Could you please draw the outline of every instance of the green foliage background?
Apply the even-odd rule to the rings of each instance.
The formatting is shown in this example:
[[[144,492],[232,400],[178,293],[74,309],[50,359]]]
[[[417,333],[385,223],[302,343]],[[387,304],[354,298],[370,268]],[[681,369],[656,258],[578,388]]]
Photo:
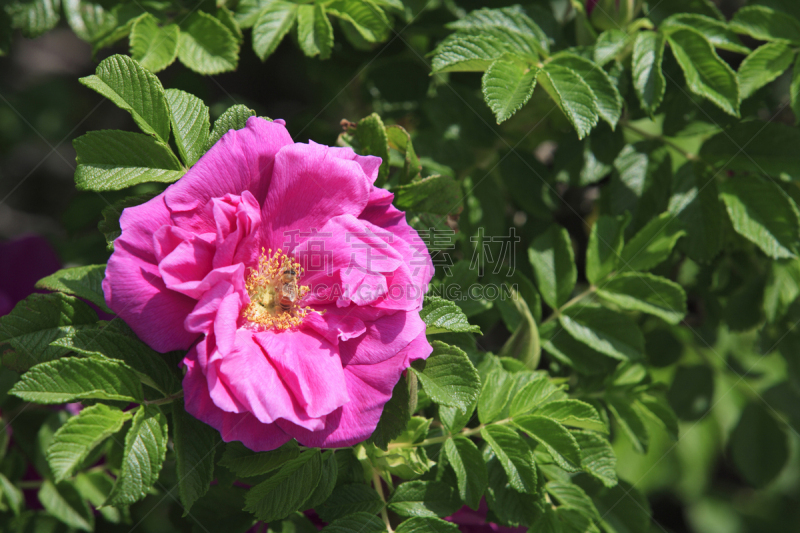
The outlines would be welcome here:
[[[0,525],[8,531],[247,531],[258,518],[276,532],[312,528],[297,511],[313,508],[331,531],[426,531],[452,531],[440,518],[487,498],[490,522],[542,531],[738,533],[799,530],[800,324],[800,130],[800,7],[790,0],[725,1],[671,0],[645,2],[640,19],[615,21],[599,32],[577,1],[485,2],[466,0],[203,1],[11,0],[0,15],[0,239],[35,230],[48,236],[69,268],[39,282],[50,294],[33,296],[0,321],[0,410],[14,437],[0,432]],[[299,449],[295,444],[257,455],[236,444],[220,445],[217,433],[184,413],[176,364],[182,354],[155,354],[120,321],[101,322],[83,299],[106,311],[99,285],[124,206],[139,204],[177,179],[229,128],[240,128],[250,115],[284,118],[295,140],[345,145],[386,160],[379,178],[418,229],[455,230],[452,249],[432,244],[435,259],[453,258],[452,271],[437,267],[435,289],[514,285],[517,300],[427,298],[423,314],[435,355],[401,381],[370,443],[337,452]],[[507,236],[511,227],[521,239],[512,257],[494,236]],[[80,417],[45,406],[82,400]],[[495,261],[472,261],[488,249]]]

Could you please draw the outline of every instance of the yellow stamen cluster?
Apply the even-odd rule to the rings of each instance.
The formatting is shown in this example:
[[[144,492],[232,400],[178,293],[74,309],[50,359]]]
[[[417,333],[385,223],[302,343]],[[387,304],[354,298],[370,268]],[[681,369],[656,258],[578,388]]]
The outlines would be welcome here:
[[[285,330],[300,325],[312,308],[298,305],[310,290],[308,286],[299,286],[296,281],[304,274],[300,264],[294,261],[279,249],[273,254],[271,249],[265,253],[263,247],[257,268],[251,268],[246,281],[246,286],[251,302],[243,311],[244,318],[259,328]]]

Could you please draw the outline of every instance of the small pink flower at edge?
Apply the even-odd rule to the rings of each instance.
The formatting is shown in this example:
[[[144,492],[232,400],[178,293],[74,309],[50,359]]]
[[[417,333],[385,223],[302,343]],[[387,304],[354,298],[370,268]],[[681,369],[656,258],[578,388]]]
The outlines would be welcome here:
[[[405,220],[405,214],[392,206],[393,194],[374,185],[381,158],[357,155],[350,149],[292,142],[283,122],[251,117],[243,130],[229,131],[179,181],[145,204],[124,210],[120,222],[122,230],[109,261],[103,286],[108,304],[156,351],[188,350],[184,383],[186,411],[219,430],[225,441],[238,440],[256,451],[275,449],[292,438],[309,447],[344,447],[365,440],[374,430],[396,382],[414,359],[426,359],[431,352],[419,311],[434,269],[426,246]]]

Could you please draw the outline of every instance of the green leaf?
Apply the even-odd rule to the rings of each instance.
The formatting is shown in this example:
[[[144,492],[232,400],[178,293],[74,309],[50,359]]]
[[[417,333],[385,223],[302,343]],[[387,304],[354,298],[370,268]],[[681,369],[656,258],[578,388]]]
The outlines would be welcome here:
[[[410,407],[411,400],[408,382],[405,376],[401,375],[400,379],[395,386],[393,390],[391,399],[385,404],[379,421],[375,430],[368,440],[382,450],[386,450],[390,441],[396,438],[404,432],[411,416]]]
[[[640,453],[647,453],[649,445],[649,435],[646,427],[643,421],[639,415],[633,408],[629,399],[616,396],[607,399],[607,404],[610,411],[614,416],[620,426],[631,442],[634,449]]]
[[[332,522],[322,530],[325,533],[382,533],[387,531],[384,522],[376,516],[367,512],[357,512],[338,519]]]
[[[755,244],[768,256],[776,259],[796,257],[800,235],[800,216],[792,200],[776,185],[755,177],[734,177],[720,185],[720,195],[726,207],[735,231]]]
[[[170,118],[176,145],[182,160],[189,167],[193,166],[205,152],[208,143],[210,122],[208,107],[199,98],[186,92],[174,89],[170,89],[165,92],[170,114]]]
[[[445,441],[443,449],[448,463],[453,469],[456,475],[459,494],[462,500],[473,509],[477,510],[488,485],[488,473],[480,451],[472,441],[464,437],[457,436]]]
[[[417,156],[412,143],[410,135],[402,126],[396,125],[389,125],[386,130],[389,148],[399,151],[403,158],[403,168],[398,180],[400,184],[407,184],[420,178],[422,166]]]
[[[379,185],[385,182],[389,172],[389,160],[388,137],[386,129],[380,117],[376,112],[360,120],[355,129],[355,135],[360,145],[360,149],[359,153],[363,155],[373,155],[381,158],[382,162],[380,166],[376,183]]]
[[[800,260],[794,259],[792,260],[780,260],[771,262],[764,293],[764,309],[768,321],[772,323],[784,316],[793,302],[800,296]]]
[[[69,357],[39,364],[28,370],[9,392],[27,401],[45,404],[54,404],[71,402],[86,399],[113,400],[138,403],[144,399],[139,379],[130,367],[119,362]]]
[[[180,390],[181,384],[174,371],[167,362],[163,354],[156,352],[139,340],[135,333],[120,319],[109,322],[99,322],[96,328],[86,328],[55,341],[51,345],[65,348],[90,357],[99,358],[107,358],[122,361],[136,372],[142,382],[167,395]]]
[[[297,26],[298,40],[301,48],[307,57],[312,57],[319,55],[321,59],[325,59],[329,58],[333,47],[333,29],[324,7],[321,3],[313,5],[302,5],[298,7],[297,16]]]
[[[623,102],[622,98],[614,83],[608,75],[601,67],[590,60],[575,54],[563,52],[552,57],[550,64],[555,64],[569,69],[578,74],[590,88],[595,97],[595,106],[600,117],[610,125],[613,131],[621,117]]]
[[[666,81],[662,71],[663,58],[666,41],[665,36],[659,32],[643,31],[638,34],[634,43],[632,59],[632,69],[633,83],[643,111],[649,114],[653,115],[663,101],[666,87]]]
[[[481,429],[481,436],[487,442],[505,470],[510,485],[513,489],[523,493],[534,494],[537,490],[537,472],[533,453],[527,443],[519,435],[516,431],[507,427],[498,425],[490,425]]]
[[[738,78],[741,99],[743,100],[751,96],[758,90],[778,78],[794,61],[794,52],[787,43],[779,42],[773,42],[762,45],[745,58],[739,67]]]
[[[259,520],[266,522],[270,522],[284,518],[296,510],[300,509],[316,488],[320,481],[322,469],[321,453],[316,448],[305,452],[298,457],[284,464],[278,472],[265,481],[255,486],[247,492],[245,499],[246,503],[245,510],[254,513]]]
[[[536,85],[536,78],[539,69],[518,61],[502,58],[493,62],[486,71],[482,79],[482,89],[485,100],[494,113],[498,124],[507,120],[529,100]]]
[[[241,45],[244,39],[242,30],[236,20],[233,12],[228,7],[222,6],[216,11],[216,18],[221,22],[229,29],[236,39],[238,44]]]
[[[508,402],[513,388],[514,382],[510,374],[501,368],[497,368],[490,372],[483,383],[480,397],[478,403],[478,415],[481,423],[486,424],[496,421],[501,415]]]
[[[483,446],[483,456],[489,475],[489,486],[486,493],[486,498],[489,508],[501,522],[512,526],[533,524],[541,509],[536,503],[537,497],[521,493],[515,490],[510,486],[508,478],[501,464],[490,446]]]
[[[791,106],[795,116],[795,125],[800,124],[800,53],[795,60],[792,72],[792,78],[790,86],[790,98]]]
[[[237,69],[240,45],[237,38],[231,30],[220,21],[208,13],[201,11],[195,11],[186,20],[181,23],[181,30],[178,43],[178,57],[183,64],[201,74],[212,75]]]
[[[667,210],[680,220],[685,228],[691,228],[681,243],[682,248],[692,260],[706,263],[715,257],[722,249],[726,215],[722,202],[720,201],[716,183],[713,177],[703,165],[688,163],[675,172],[673,179],[672,196]]]
[[[450,176],[434,175],[409,184],[397,186],[392,191],[395,196],[393,203],[399,210],[412,211],[442,215],[458,215],[462,209],[463,192],[460,183]]]
[[[446,483],[435,481],[409,481],[399,485],[388,502],[388,508],[402,516],[437,517],[449,516],[460,508],[461,504],[455,491]]]
[[[744,7],[736,11],[730,23],[730,28],[736,32],[746,34],[758,40],[765,41],[782,41],[800,45],[800,20],[786,13],[776,11],[765,6],[754,5]]]
[[[101,94],[122,109],[128,111],[139,128],[146,134],[153,135],[164,143],[168,143],[170,127],[168,111],[163,88],[157,77],[133,59],[124,55],[114,55],[102,61],[98,66],[94,75],[79,79],[81,83]],[[141,150],[140,146],[129,150],[132,152]],[[130,159],[138,159],[135,154]]]
[[[610,443],[606,439],[595,433],[587,431],[573,431],[572,434],[580,446],[581,458],[581,464],[584,471],[600,481],[607,487],[614,487],[618,482],[616,471],[616,457]]]
[[[630,484],[621,480],[618,485],[592,494],[594,502],[602,518],[603,530],[611,532],[636,532],[647,531],[652,525],[650,507],[647,498],[640,491]]]
[[[528,369],[535,370],[538,366],[541,353],[541,348],[538,330],[530,309],[524,299],[514,290],[510,288],[510,304],[522,319],[501,349],[498,355],[502,357],[508,357],[523,362]]]
[[[328,11],[333,15],[351,24],[353,28],[361,38],[370,43],[382,41],[386,39],[390,33],[391,23],[383,10],[370,0],[335,0],[327,6]]]
[[[548,63],[539,73],[537,77],[538,81],[556,103],[576,130],[579,139],[585,138],[597,124],[599,116],[596,96],[585,80],[573,70],[553,63]]]
[[[98,306],[103,312],[114,313],[106,306],[104,294],[101,285],[104,278],[106,264],[62,269],[49,276],[43,278],[36,283],[36,288],[73,295],[87,300]]]
[[[24,501],[24,496],[21,490],[13,484],[2,474],[0,474],[0,493],[10,507],[13,514],[18,516]]]
[[[432,341],[433,351],[427,360],[415,361],[410,370],[416,375],[428,396],[436,403],[457,407],[464,411],[470,408],[479,397],[481,389],[480,379],[477,372],[465,352],[456,347],[448,345],[439,341]]]
[[[745,407],[737,424],[730,436],[729,445],[732,459],[735,466],[747,481],[757,488],[765,487],[782,471],[789,458],[789,449],[788,436],[783,425],[779,424],[768,410],[755,403],[751,403]]]
[[[326,451],[322,457],[322,466],[320,480],[316,487],[309,497],[303,505],[303,509],[315,509],[330,497],[336,485],[338,472],[338,462],[333,451]]]
[[[559,398],[559,392],[563,388],[554,385],[547,376],[543,376],[526,384],[519,390],[515,393],[510,405],[509,416],[515,417],[522,414],[526,414],[541,405]]]
[[[39,501],[47,512],[69,527],[87,531],[94,531],[94,516],[90,508],[72,484],[66,481],[54,485],[50,480],[44,480],[37,496]]]
[[[602,32],[598,37],[594,47],[593,60],[602,67],[619,56],[638,34],[630,35],[623,31],[618,29],[613,29]]]
[[[151,199],[156,195],[153,191],[145,194],[127,197],[103,208],[101,213],[103,218],[98,224],[98,229],[103,233],[107,243],[107,249],[113,252],[113,241],[121,235],[121,229],[119,219],[122,213],[125,208],[140,205]]]
[[[118,508],[103,505],[111,491],[113,489],[114,481],[108,473],[94,471],[92,472],[79,472],[74,479],[74,485],[77,490],[84,499],[88,500],[91,505],[95,507],[106,520],[112,523],[119,524],[123,519],[123,514]]]
[[[213,129],[209,137],[206,149],[206,151],[219,141],[222,136],[230,130],[238,130],[244,128],[249,117],[257,115],[255,111],[243,105],[234,105],[227,109],[223,114],[218,117],[214,123]]]
[[[533,268],[538,288],[544,301],[553,309],[557,309],[569,300],[577,279],[577,273],[571,241],[566,229],[554,225],[534,240],[528,251],[529,259]]]
[[[415,517],[401,523],[395,530],[396,533],[455,533],[459,531],[458,526],[453,523],[436,518],[422,517]]]
[[[65,17],[70,27],[77,36],[88,42],[93,42],[115,28],[119,22],[117,17],[112,10],[107,10],[99,3],[83,0],[62,0],[62,5]]]
[[[623,248],[621,258],[621,270],[647,271],[663,262],[670,256],[677,241],[686,234],[680,222],[668,211],[649,221]]]
[[[136,20],[131,29],[130,38],[130,49],[131,57],[152,72],[159,72],[173,63],[177,57],[178,52],[179,28],[177,24],[169,24],[162,27],[158,27],[158,21],[152,14],[146,13]]]
[[[58,23],[60,19],[60,0],[18,0],[3,6],[12,20],[12,24],[13,28],[19,28],[24,36],[28,38],[35,38],[54,28]]]
[[[296,442],[292,440],[275,450],[264,452],[254,452],[238,442],[231,442],[226,445],[224,455],[218,463],[230,470],[239,477],[252,477],[262,475],[272,471],[297,458],[301,454]]]
[[[608,428],[592,405],[586,403],[579,400],[571,399],[563,399],[550,402],[540,406],[533,414],[549,418],[558,422],[562,425],[592,430],[604,433],[608,433]]]
[[[642,394],[634,405],[640,412],[656,422],[664,428],[673,439],[677,440],[679,431],[678,420],[675,413],[663,398],[658,398],[653,396]]]
[[[77,153],[77,166],[75,174],[76,187],[80,190],[102,191],[123,189],[141,183],[152,182],[171,183],[180,178],[184,173],[178,160],[168,146],[147,135],[119,130],[98,130],[89,132],[73,141],[73,145]]]
[[[601,518],[591,499],[582,488],[571,483],[565,483],[554,481],[550,481],[545,486],[547,493],[563,506],[576,511],[590,520],[598,520]]]
[[[490,35],[506,45],[511,53],[527,58],[536,60],[541,55],[548,55],[550,40],[547,35],[525,11],[521,6],[516,5],[497,9],[482,8],[471,12],[466,16],[447,24],[447,28],[459,30],[457,35]]]
[[[800,144],[800,129],[784,124],[772,122],[749,121],[736,124],[732,127],[708,139],[702,146],[699,156],[704,161],[720,170],[727,170],[773,176],[787,175],[800,180],[800,153],[794,148]]]
[[[13,348],[14,352],[4,354],[3,359],[4,366],[20,371],[25,371],[35,364],[56,359],[66,354],[69,350],[64,348],[49,346],[55,340],[73,335],[82,328],[94,325],[97,321],[96,313],[86,304],[75,298],[59,293],[45,295],[34,294],[22,301],[8,314],[0,318],[0,344],[7,343]]]
[[[457,333],[481,333],[479,326],[470,325],[462,310],[455,303],[436,296],[425,296],[423,309],[420,312],[420,318],[427,324],[426,331],[427,335],[450,332]]]
[[[274,52],[284,37],[295,23],[298,11],[297,4],[278,0],[267,5],[253,25],[253,49],[262,61]]]
[[[436,48],[432,63],[432,72],[484,72],[497,59],[507,53],[512,52],[504,42],[487,34],[473,35],[457,33],[446,39]]]
[[[106,439],[120,430],[125,422],[131,418],[131,413],[100,404],[84,408],[77,416],[72,417],[56,431],[51,445],[47,450],[47,459],[54,476],[56,482],[62,481],[73,474],[93,449]]]
[[[681,419],[690,421],[702,419],[708,413],[712,406],[714,391],[714,377],[712,369],[705,365],[695,365],[691,366],[679,366],[676,371],[671,385],[667,395],[667,399],[671,407]]]
[[[581,461],[580,449],[576,440],[566,428],[554,420],[536,415],[525,415],[515,418],[513,423],[532,438],[544,446],[559,466],[567,471],[575,471],[580,469]]]
[[[750,53],[750,49],[743,45],[735,33],[728,26],[725,22],[705,15],[690,13],[678,13],[669,17],[659,25],[659,29],[663,32],[667,34],[674,30],[687,27],[702,34],[714,47],[746,55]]]
[[[624,314],[600,307],[585,305],[575,305],[565,309],[559,319],[559,323],[575,339],[610,357],[621,360],[634,360],[644,358],[644,337],[636,324]]]
[[[630,272],[620,274],[614,277],[600,287],[597,292],[598,296],[603,300],[611,303],[623,309],[643,312],[659,317],[672,324],[678,324],[687,313],[686,295],[681,286],[665,278],[645,273],[636,273]]]
[[[586,255],[586,276],[591,284],[596,285],[603,279],[616,269],[623,250],[624,231],[629,221],[628,217],[612,217],[602,214],[591,228]]]
[[[219,434],[216,430],[188,414],[180,403],[172,402],[173,433],[173,445],[177,463],[176,470],[179,487],[180,499],[184,509],[184,516],[188,515],[193,504],[207,492],[214,477],[214,462],[216,448],[220,442]]]
[[[145,497],[158,479],[166,455],[168,435],[166,418],[157,406],[140,406],[135,413],[131,427],[126,434],[120,473],[106,503],[107,505],[122,506],[129,505]]]
[[[688,88],[694,93],[711,101],[728,114],[739,117],[739,105],[740,99],[738,83],[736,73],[717,54],[713,47],[702,34],[690,29],[681,29],[670,34],[667,38],[672,50],[673,54],[684,72]]]
[[[377,492],[369,486],[359,483],[340,485],[327,500],[320,506],[316,510],[323,521],[330,522],[346,517],[351,516],[356,513],[373,515],[383,508],[384,504]]]

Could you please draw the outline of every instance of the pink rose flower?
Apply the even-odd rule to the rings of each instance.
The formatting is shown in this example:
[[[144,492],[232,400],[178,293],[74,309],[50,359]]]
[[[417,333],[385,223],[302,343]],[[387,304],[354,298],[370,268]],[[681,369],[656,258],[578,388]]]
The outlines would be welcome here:
[[[344,447],[364,440],[372,434],[397,381],[413,360],[427,358],[431,351],[419,313],[434,268],[427,249],[402,212],[391,206],[393,194],[374,185],[381,158],[356,155],[351,149],[294,143],[281,120],[270,122],[253,116],[242,131],[229,131],[176,183],[145,204],[124,210],[120,222],[122,230],[107,268],[103,287],[108,305],[124,319],[145,342],[160,352],[190,349],[183,362],[187,370],[183,382],[186,411],[219,430],[225,441],[238,440],[255,451],[272,450],[293,438],[307,447]]]

